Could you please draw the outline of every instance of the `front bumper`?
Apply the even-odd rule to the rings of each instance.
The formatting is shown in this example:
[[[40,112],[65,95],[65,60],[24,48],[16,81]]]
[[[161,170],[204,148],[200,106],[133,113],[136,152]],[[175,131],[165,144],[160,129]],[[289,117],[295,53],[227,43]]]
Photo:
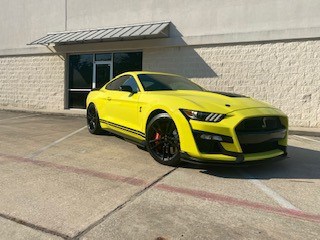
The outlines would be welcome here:
[[[190,120],[188,122],[188,132],[186,126],[183,131],[179,131],[179,135],[184,135],[180,138],[181,146],[181,158],[185,161],[202,164],[227,165],[252,165],[256,162],[267,162],[280,160],[286,158],[287,135],[288,123],[287,117],[280,110],[269,108],[261,109],[248,109],[236,111],[229,115],[222,121],[218,123],[203,122]],[[268,120],[273,117],[279,118],[281,127],[274,130],[265,130],[265,132],[253,131],[248,131],[240,125],[247,120],[267,116]],[[250,120],[248,125],[251,125]],[[210,134],[212,135],[210,140]]]

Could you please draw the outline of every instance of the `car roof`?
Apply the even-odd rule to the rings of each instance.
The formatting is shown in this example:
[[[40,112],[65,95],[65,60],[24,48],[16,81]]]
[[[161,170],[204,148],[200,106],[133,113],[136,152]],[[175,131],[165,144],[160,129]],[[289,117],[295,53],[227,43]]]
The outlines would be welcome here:
[[[124,75],[128,75],[129,74],[133,75],[148,74],[157,74],[161,75],[176,76],[181,76],[179,75],[170,73],[162,72],[145,71],[144,71],[128,71],[130,72],[126,72],[121,74],[117,76],[116,77]]]

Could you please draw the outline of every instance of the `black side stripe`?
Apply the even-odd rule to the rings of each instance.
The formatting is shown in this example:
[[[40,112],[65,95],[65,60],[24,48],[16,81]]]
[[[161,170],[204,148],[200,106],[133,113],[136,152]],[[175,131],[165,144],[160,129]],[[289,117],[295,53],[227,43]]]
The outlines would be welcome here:
[[[118,128],[122,130],[128,131],[129,132],[140,136],[144,138],[145,138],[145,134],[141,132],[127,127],[114,123],[101,119],[100,118],[100,122],[114,127]]]

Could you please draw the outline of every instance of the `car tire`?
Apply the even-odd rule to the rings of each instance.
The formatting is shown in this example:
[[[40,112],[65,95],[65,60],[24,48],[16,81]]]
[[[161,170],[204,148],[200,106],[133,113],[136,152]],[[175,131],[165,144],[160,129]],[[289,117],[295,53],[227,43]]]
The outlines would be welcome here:
[[[165,113],[160,113],[153,117],[151,121],[147,124],[146,139],[146,144],[147,150],[154,159],[158,162],[165,165],[173,166],[177,166],[181,163],[180,156],[180,143],[177,128],[173,120],[169,114]]]
[[[102,133],[102,128],[101,130],[100,122],[99,118],[98,113],[94,104],[92,103],[90,103],[87,109],[87,125],[88,129],[91,134],[94,134],[98,135]]]

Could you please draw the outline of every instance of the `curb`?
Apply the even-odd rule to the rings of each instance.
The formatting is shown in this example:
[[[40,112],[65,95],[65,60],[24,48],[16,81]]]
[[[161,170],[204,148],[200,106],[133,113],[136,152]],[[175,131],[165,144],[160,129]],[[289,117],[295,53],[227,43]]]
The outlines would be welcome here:
[[[31,113],[49,115],[64,116],[83,117],[87,116],[86,115],[86,111],[85,109],[81,110],[69,110],[69,109],[57,111],[36,110],[22,109],[12,109],[0,108],[0,111],[16,112],[20,112]]]
[[[316,137],[320,137],[320,132],[309,130],[293,130],[289,129],[289,135],[300,135],[307,136]]]

